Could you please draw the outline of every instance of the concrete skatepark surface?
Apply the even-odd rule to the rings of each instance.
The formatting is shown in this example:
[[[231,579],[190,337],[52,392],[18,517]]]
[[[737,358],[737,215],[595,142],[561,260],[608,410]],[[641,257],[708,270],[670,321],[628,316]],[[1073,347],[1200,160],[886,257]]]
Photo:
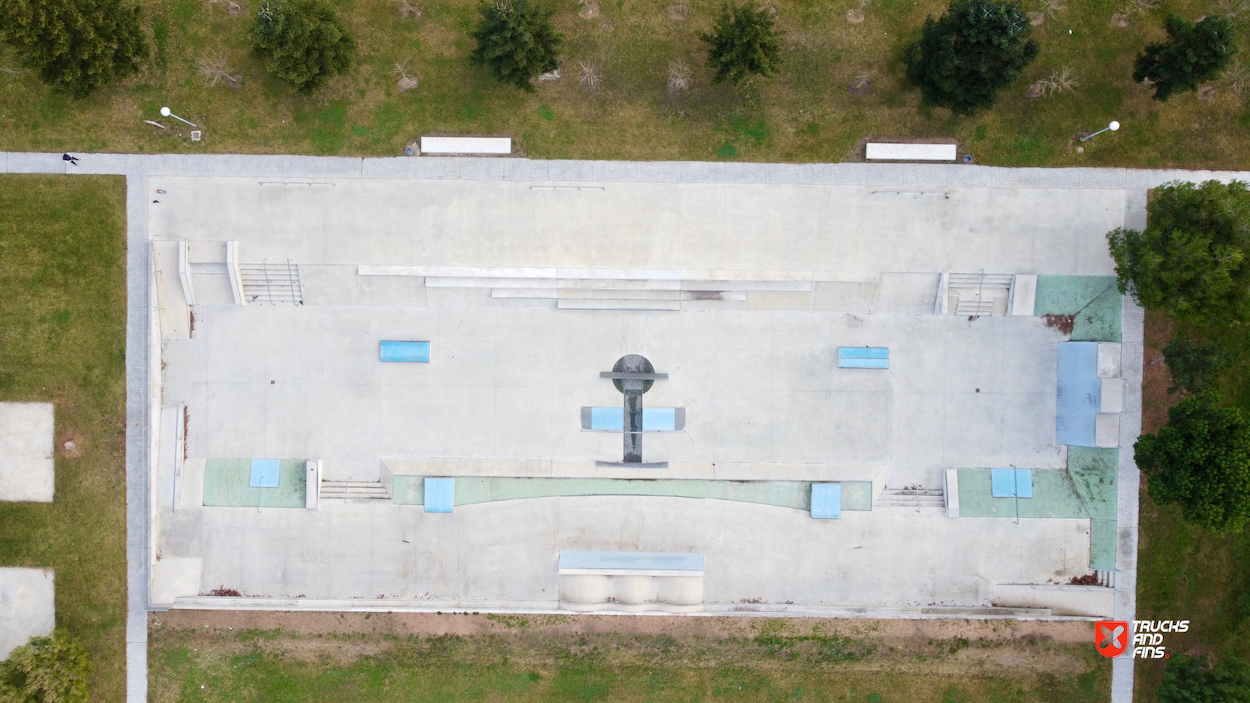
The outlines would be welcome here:
[[[155,242],[234,240],[241,262],[283,262],[272,276],[298,277],[302,303],[196,304],[193,335],[162,340],[164,407],[183,406],[187,465],[237,456],[319,460],[324,481],[386,482],[386,475],[539,476],[744,480],[871,481],[874,493],[913,486],[941,492],[944,469],[956,467],[1066,468],[1066,448],[1055,444],[1056,349],[1063,336],[1035,316],[937,314],[943,272],[1106,276],[1114,271],[1103,236],[1125,222],[1125,193],[1119,190],[821,187],[785,185],[602,183],[561,190],[530,182],[475,183],[330,179],[311,184],[235,178],[151,177],[148,232]],[[703,602],[708,609],[747,603],[839,608],[990,608],[996,584],[1061,584],[1090,570],[1088,520],[952,520],[936,508],[877,508],[825,523],[793,511],[712,500],[610,496],[557,497],[459,507],[452,515],[427,514],[415,506],[321,504],[316,512],[206,506],[194,500],[198,476],[163,461],[156,466],[156,546],[189,570],[160,569],[154,590],[184,606],[222,584],[249,596],[350,601],[383,597],[416,607],[427,601],[471,607],[558,608],[561,601],[554,563],[561,550],[694,552],[707,555]],[[621,394],[599,375],[624,354],[643,354],[665,375],[646,395],[648,405],[686,409],[685,430],[645,438],[646,469],[619,465],[621,434],[580,431],[580,407],[620,405]],[[695,285],[738,292],[717,298],[680,299],[672,311],[559,309],[578,286],[589,299],[657,298]],[[430,341],[429,364],[380,364],[377,345],[387,339]],[[890,348],[889,370],[837,369],[839,346]]]
[[[127,432],[128,547],[130,579],[129,616],[127,635],[128,700],[146,700],[146,610],[151,607],[149,580],[155,566],[169,562],[180,575],[162,577],[166,586],[178,581],[193,590],[206,586],[197,566],[176,558],[157,559],[161,541],[171,538],[184,545],[199,538],[199,528],[186,527],[195,520],[186,520],[181,528],[168,521],[168,506],[154,506],[170,487],[160,468],[166,458],[171,465],[174,451],[162,452],[160,432],[174,421],[161,423],[160,368],[162,357],[156,293],[150,281],[152,256],[145,245],[153,238],[148,229],[155,207],[152,201],[162,197],[150,183],[165,177],[252,177],[256,180],[298,182],[318,191],[332,186],[307,185],[331,181],[364,183],[369,179],[395,179],[497,187],[503,182],[536,184],[535,189],[601,187],[605,184],[654,183],[666,190],[684,184],[736,184],[870,187],[890,191],[972,188],[992,193],[1040,189],[1070,196],[1095,191],[1123,203],[1121,210],[1090,215],[1081,252],[1103,254],[1102,220],[1119,221],[1137,229],[1144,225],[1146,189],[1176,178],[1188,180],[1246,178],[1245,174],[1173,171],[1132,171],[1117,169],[1005,169],[974,166],[922,166],[906,164],[749,164],[584,162],[457,158],[387,159],[221,156],[158,156],[82,154],[72,173],[116,173],[128,176],[129,300],[128,349],[128,416],[137,431]],[[1122,324],[1125,408],[1120,426],[1120,464],[1117,559],[1114,592],[1115,618],[1133,619],[1135,601],[1137,474],[1129,449],[1140,425],[1141,310],[1125,301]],[[883,282],[854,274],[855,266],[823,268],[804,263],[800,268],[811,271],[813,283],[834,283],[834,297],[843,300],[859,295],[855,315],[873,314],[877,299],[893,300],[881,292],[888,284],[860,296],[860,285]],[[346,290],[364,305],[401,308],[412,290],[421,285],[418,276],[373,277],[361,276]],[[56,154],[0,153],[0,170],[21,173],[70,173],[70,167]],[[220,607],[249,607],[394,609],[399,603],[361,599],[342,601],[271,600],[270,605],[254,602],[222,603]],[[1051,201],[1059,207],[1036,208],[1028,218],[1016,218],[1009,212],[997,223],[1007,229],[1024,224],[1043,246],[1067,246],[1058,240],[1047,240],[1038,220],[1062,216],[1064,197]],[[1005,261],[977,261],[956,251],[939,252],[940,264],[913,269],[928,274],[960,268],[969,274]],[[1132,659],[1120,658],[1113,663],[1112,700],[1128,702],[1132,697]],[[265,520],[298,521],[315,512],[287,509],[223,508],[216,509]],[[896,266],[870,252],[849,257],[871,272],[873,262],[879,266],[878,273],[908,273],[915,264]],[[363,505],[338,505],[339,516],[357,514],[383,520],[399,506]],[[334,301],[339,294],[331,287],[307,286],[307,307]],[[871,515],[885,528],[894,518],[890,511],[845,515],[838,528],[851,525],[850,520]],[[793,309],[797,301],[784,295],[756,296],[756,304],[771,296],[768,307]],[[768,267],[821,253],[811,249],[768,260]],[[260,241],[253,241],[252,262],[272,255],[297,258],[283,251],[257,249]],[[1055,273],[1086,265],[1084,255],[1056,262]],[[902,612],[876,606],[870,610],[884,616],[916,617],[916,611]],[[242,240],[247,233],[239,229],[211,235],[216,240]],[[942,226],[931,226],[927,233],[947,239],[958,239],[963,233],[943,232]],[[298,264],[322,262],[329,266],[353,266],[311,256]],[[1105,273],[1106,260],[1096,258],[1087,273]],[[617,519],[642,520],[627,504]],[[790,518],[808,520],[800,513],[773,508],[771,515],[790,513]],[[1015,530],[1013,521],[994,520],[999,529]],[[465,291],[442,290],[434,296],[466,295]],[[765,609],[750,605],[739,608],[742,615]],[[924,522],[938,519],[931,511],[916,517]],[[486,264],[470,260],[455,264],[478,268]],[[420,212],[400,206],[410,221]],[[991,324],[1021,324],[1022,320],[995,320]],[[550,607],[548,600],[529,604],[536,609]],[[709,554],[708,582],[713,583],[712,558]],[[458,513],[431,517],[455,520],[462,515]],[[195,502],[195,490],[188,490],[183,499]],[[727,503],[729,511],[753,507]],[[447,604],[425,601],[432,611]],[[582,500],[620,501],[612,496]],[[952,614],[938,612],[920,617],[944,617]],[[352,236],[360,237],[366,228],[356,227]],[[1042,251],[1035,263],[1043,262],[1049,255]],[[458,217],[477,217],[460,209]],[[881,346],[899,344],[899,340],[886,340]],[[797,609],[806,616],[820,611]],[[471,291],[475,300],[481,301],[480,291]],[[514,608],[519,601],[497,605]],[[965,609],[962,616],[981,615]],[[825,267],[830,260],[827,256],[818,263]],[[261,231],[273,223],[259,222]],[[224,206],[245,210],[244,206],[232,204]],[[718,260],[732,260],[732,252]],[[1051,520],[1049,530],[1061,523]],[[797,607],[777,604],[776,609]],[[968,222],[947,217],[948,222]],[[194,460],[184,468],[194,470]],[[806,300],[815,300],[814,289]],[[710,501],[686,501],[699,505]],[[957,523],[977,522],[962,518]],[[206,602],[197,607],[216,607]],[[716,254],[704,261],[717,261]]]

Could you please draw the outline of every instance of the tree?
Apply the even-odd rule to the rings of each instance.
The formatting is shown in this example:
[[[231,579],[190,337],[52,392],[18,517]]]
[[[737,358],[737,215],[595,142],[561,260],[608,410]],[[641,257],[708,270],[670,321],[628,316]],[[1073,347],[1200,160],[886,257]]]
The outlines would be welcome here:
[[[926,18],[920,40],[908,47],[905,57],[907,79],[922,90],[922,105],[948,108],[958,114],[970,114],[994,104],[999,90],[1017,80],[1023,70],[1040,52],[1040,44],[1030,39],[1030,22],[1017,2],[998,2],[994,0],[954,0],[940,19]]]
[[[700,33],[699,38],[708,46],[709,54],[707,66],[715,70],[712,83],[719,83],[727,79],[738,86],[753,74],[767,77],[774,74],[780,61],[781,33],[776,27],[773,12],[767,7],[755,10],[747,6],[726,6],[722,7],[721,13],[715,21],[713,34]]]
[[[1205,657],[1194,658],[1184,654],[1176,654],[1171,656],[1164,671],[1163,682],[1156,692],[1156,699],[1161,703],[1250,703],[1250,666],[1240,660],[1227,658],[1212,668]]]
[[[310,92],[351,67],[356,47],[355,41],[331,8],[320,0],[266,0],[259,9],[252,36],[254,50],[267,60],[269,69],[272,74],[291,83],[301,92]]]
[[[1185,521],[1205,528],[1218,535],[1241,530],[1250,518],[1250,424],[1236,408],[1220,407],[1212,393],[1184,399],[1169,411],[1169,423],[1155,435],[1142,435],[1135,447],[1135,460],[1147,477],[1149,494],[1159,505],[1178,503]]]
[[[559,65],[559,51],[561,40],[550,20],[553,12],[527,0],[497,0],[480,8],[482,18],[474,35],[478,45],[471,54],[472,61],[484,66],[500,81],[528,91],[533,91],[532,80],[544,73],[554,71]]]
[[[1143,232],[1118,228],[1107,235],[1111,253],[1115,260],[1119,289],[1123,293],[1131,293],[1142,306],[1163,312],[1177,319],[1204,323],[1216,320],[1230,321],[1245,320],[1250,309],[1250,262],[1245,259],[1250,243],[1250,194],[1245,183],[1234,181],[1226,185],[1215,181],[1207,181],[1196,187],[1193,183],[1174,182],[1155,189],[1149,208],[1148,228]]]
[[[1209,16],[1196,23],[1188,22],[1173,13],[1168,15],[1165,26],[1169,39],[1168,43],[1152,43],[1136,58],[1133,79],[1139,82],[1150,80],[1154,87],[1153,99],[1165,101],[1174,94],[1196,89],[1201,82],[1216,78],[1225,70],[1236,51],[1234,26],[1229,18],[1215,15]]]
[[[140,27],[138,6],[123,4],[121,0],[0,0],[0,38],[14,47],[19,55],[50,85],[80,98],[111,81],[133,74],[149,55],[149,48]]]
[[[87,679],[94,669],[83,646],[65,630],[57,629],[48,637],[34,637],[27,644],[13,650],[8,659],[0,663],[0,700],[4,703],[85,703],[88,699]]]

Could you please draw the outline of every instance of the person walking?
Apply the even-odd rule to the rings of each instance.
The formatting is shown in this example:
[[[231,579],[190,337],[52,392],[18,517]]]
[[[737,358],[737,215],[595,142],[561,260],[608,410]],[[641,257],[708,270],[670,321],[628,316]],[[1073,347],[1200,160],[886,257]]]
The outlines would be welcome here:
[[[75,157],[68,153],[64,153],[62,159],[64,161],[69,162],[73,165],[78,166],[78,161],[77,157]]]

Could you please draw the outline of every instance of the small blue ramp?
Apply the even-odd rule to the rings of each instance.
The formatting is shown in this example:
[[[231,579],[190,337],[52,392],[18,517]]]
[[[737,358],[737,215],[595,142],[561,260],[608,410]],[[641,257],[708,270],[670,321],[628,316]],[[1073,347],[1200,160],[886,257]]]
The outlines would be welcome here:
[[[615,407],[582,407],[582,430],[624,432],[624,411],[622,406]],[[685,422],[685,408],[651,408],[643,407],[643,432],[664,432],[683,431]]]
[[[819,519],[838,519],[841,515],[841,484],[825,484],[813,483],[811,489],[811,506],[810,513],[812,518]]]
[[[1096,417],[1101,407],[1101,382],[1097,373],[1097,342],[1063,342],[1058,345],[1057,413],[1056,420],[1056,444],[1095,447],[1095,429]]]
[[[426,477],[424,481],[424,513],[452,513],[454,508],[454,478],[436,478]]]
[[[280,461],[276,459],[252,459],[249,486],[253,487],[274,488],[278,487]]]
[[[889,369],[889,355],[888,348],[858,347],[838,347],[838,368],[847,368]]]
[[[387,362],[430,363],[430,341],[380,341],[380,361]]]
[[[991,469],[991,481],[992,497],[999,498],[1032,498],[1033,494],[1031,469]]]

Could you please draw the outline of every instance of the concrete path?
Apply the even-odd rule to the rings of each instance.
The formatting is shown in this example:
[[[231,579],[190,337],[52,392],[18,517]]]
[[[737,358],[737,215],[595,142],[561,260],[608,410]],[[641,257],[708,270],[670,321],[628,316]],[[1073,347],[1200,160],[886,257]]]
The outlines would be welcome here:
[[[1125,217],[1128,227],[1144,227],[1146,190],[1169,180],[1250,179],[1249,173],[1169,170],[1003,168],[957,165],[874,164],[784,164],[669,162],[546,161],[500,158],[360,158],[281,156],[80,154],[77,166],[61,160],[61,154],[0,152],[0,173],[61,173],[126,175],[128,184],[128,262],[127,381],[128,621],[127,625],[128,701],[147,701],[146,620],[149,553],[148,470],[153,437],[146,432],[152,406],[149,345],[151,310],[148,294],[148,246],[134,246],[147,241],[147,177],[153,175],[312,177],[498,181],[507,180],[690,183],[775,183],[832,185],[1032,187],[1127,190]],[[1138,473],[1132,458],[1131,441],[1122,441],[1118,507],[1120,530],[1116,600],[1116,619],[1134,620],[1137,551]],[[1130,390],[1121,431],[1124,439],[1134,439],[1140,430],[1141,308],[1125,305],[1125,376]],[[1112,701],[1131,703],[1133,684],[1133,659],[1119,658],[1113,668]]]

